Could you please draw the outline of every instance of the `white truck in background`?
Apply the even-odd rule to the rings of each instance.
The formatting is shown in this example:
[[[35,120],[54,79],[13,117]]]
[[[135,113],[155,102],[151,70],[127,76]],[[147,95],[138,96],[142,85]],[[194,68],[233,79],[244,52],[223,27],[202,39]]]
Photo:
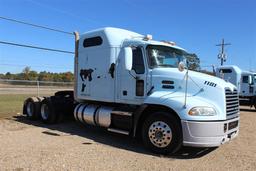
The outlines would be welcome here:
[[[234,65],[228,65],[226,66],[221,66],[216,68],[216,76],[225,80],[233,84],[237,87],[239,94],[240,99],[240,103],[243,105],[247,105],[254,106],[256,110],[256,74],[252,72],[247,71],[243,71],[238,67]]]
[[[256,72],[253,72],[254,78],[254,83],[256,83]]]
[[[215,147],[229,141],[238,135],[239,129],[239,105],[237,89],[234,85],[216,77],[211,76],[201,73],[187,70],[183,62],[187,52],[183,49],[177,46],[172,42],[166,42],[154,41],[150,35],[145,36],[131,31],[115,28],[106,28],[95,30],[85,33],[80,36],[76,32],[75,65],[75,82],[74,91],[67,91],[57,92],[54,96],[48,97],[32,97],[25,100],[23,110],[29,119],[40,119],[46,123],[55,123],[71,113],[78,122],[102,127],[112,132],[128,135],[135,137],[142,137],[143,142],[147,148],[157,153],[171,153],[177,151],[182,145],[186,146],[203,147]]]

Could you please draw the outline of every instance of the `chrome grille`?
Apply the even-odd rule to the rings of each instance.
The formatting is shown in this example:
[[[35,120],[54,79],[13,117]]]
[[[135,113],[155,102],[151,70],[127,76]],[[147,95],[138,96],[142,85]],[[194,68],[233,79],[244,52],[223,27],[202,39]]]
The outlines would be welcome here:
[[[226,109],[227,119],[229,119],[235,117],[239,115],[239,98],[238,93],[236,89],[233,90],[233,93],[230,89],[226,88],[225,90],[226,100]]]

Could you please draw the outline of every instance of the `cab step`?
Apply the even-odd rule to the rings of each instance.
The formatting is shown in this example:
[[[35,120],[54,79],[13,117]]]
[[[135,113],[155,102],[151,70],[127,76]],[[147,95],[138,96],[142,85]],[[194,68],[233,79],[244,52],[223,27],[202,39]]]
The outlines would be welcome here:
[[[122,111],[112,111],[111,114],[125,116],[130,116],[128,117],[132,116],[132,112]]]
[[[107,130],[111,132],[117,133],[125,135],[129,135],[129,132],[128,131],[120,130],[121,129],[108,128]]]

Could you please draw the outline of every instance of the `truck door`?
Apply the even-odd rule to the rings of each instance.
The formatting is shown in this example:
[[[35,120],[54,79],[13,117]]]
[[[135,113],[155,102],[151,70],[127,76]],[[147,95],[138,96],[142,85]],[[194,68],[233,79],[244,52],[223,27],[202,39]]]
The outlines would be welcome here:
[[[249,75],[249,92],[252,97],[254,94],[254,80],[253,75]]]
[[[133,104],[140,104],[144,99],[146,92],[146,84],[147,82],[145,64],[145,60],[142,47],[133,47],[132,50],[132,58],[133,60],[132,65],[132,69],[131,71],[125,70],[122,66],[121,68],[119,64],[120,73],[119,78],[120,82],[119,83],[120,87],[119,89],[120,101],[123,102]],[[119,60],[121,61],[121,64],[123,62],[124,58],[123,58]]]
[[[251,75],[243,75],[242,77],[241,92],[241,96],[252,96],[253,94],[253,88]]]
[[[254,96],[256,96],[256,74],[253,75],[254,88]]]

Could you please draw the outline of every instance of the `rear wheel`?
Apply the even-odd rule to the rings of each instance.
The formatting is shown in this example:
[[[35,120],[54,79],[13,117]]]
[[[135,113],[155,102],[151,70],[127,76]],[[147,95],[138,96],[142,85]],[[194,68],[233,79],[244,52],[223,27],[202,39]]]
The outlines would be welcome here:
[[[35,107],[34,104],[35,106],[34,102],[29,101],[26,106],[26,112],[27,116],[31,118],[32,117],[34,116]]]
[[[148,117],[143,124],[142,129],[142,135],[143,141],[146,147],[152,151],[156,153],[166,154],[169,153],[173,153],[175,152],[181,147],[182,143],[182,132],[180,124],[180,120],[171,114],[166,112],[155,112]]]
[[[51,123],[56,123],[57,121],[57,115],[55,111],[52,103],[51,98],[46,98],[42,101],[40,113],[41,114],[41,118],[44,123],[53,124]]]
[[[23,106],[23,115],[24,113],[27,117],[28,118],[32,120],[35,120],[40,118],[40,104],[43,98],[41,97],[31,97],[27,99],[26,99]]]

